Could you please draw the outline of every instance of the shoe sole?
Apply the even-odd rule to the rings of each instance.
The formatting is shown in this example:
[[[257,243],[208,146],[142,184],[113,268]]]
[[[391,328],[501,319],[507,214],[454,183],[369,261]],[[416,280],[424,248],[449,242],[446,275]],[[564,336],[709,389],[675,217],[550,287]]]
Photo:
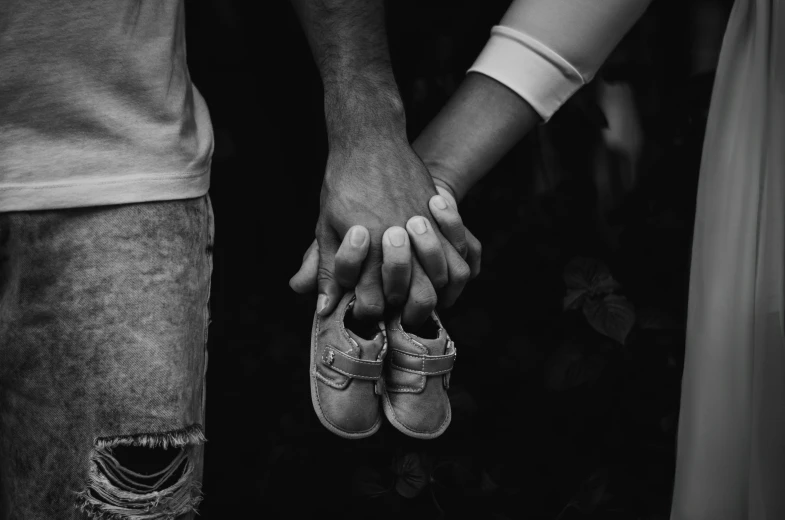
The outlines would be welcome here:
[[[317,325],[319,317],[315,312],[312,328],[311,341],[310,364],[311,397],[314,410],[323,426],[338,436],[349,439],[359,439],[369,437],[379,430],[382,422],[381,415],[375,424],[368,430],[360,432],[348,432],[341,429],[329,422],[322,411],[319,400],[318,393],[316,369],[317,333]]]

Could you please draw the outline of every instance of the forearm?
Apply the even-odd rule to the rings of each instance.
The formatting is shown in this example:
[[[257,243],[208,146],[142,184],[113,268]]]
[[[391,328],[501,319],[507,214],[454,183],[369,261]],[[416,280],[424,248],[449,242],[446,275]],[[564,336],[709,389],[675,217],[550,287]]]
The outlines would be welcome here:
[[[565,0],[514,0],[498,27],[494,27],[490,39],[457,92],[437,117],[417,140],[414,147],[434,175],[435,182],[443,181],[461,199],[472,185],[491,169],[495,163],[539,121],[547,121],[577,90],[590,81],[604,60],[647,7],[651,0],[604,0],[600,2]]]
[[[447,184],[459,202],[472,186],[484,176],[493,166],[541,120],[536,111],[520,96],[499,82],[483,74],[469,73],[445,106],[426,128],[413,144],[414,149],[432,173],[435,181]]]
[[[405,138],[405,120],[403,106],[391,68],[384,21],[383,0],[291,0],[300,20],[309,43],[323,83],[327,132],[331,148],[345,146],[370,134]]]

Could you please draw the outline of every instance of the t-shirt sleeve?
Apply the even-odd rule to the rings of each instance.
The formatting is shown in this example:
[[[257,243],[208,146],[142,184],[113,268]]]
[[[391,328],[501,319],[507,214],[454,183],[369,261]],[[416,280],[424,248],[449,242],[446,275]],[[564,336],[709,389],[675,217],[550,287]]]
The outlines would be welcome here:
[[[499,24],[493,27],[489,41],[468,72],[482,73],[502,83],[526,100],[546,122],[581,86],[589,82],[614,48],[645,11],[651,0],[514,0]]]

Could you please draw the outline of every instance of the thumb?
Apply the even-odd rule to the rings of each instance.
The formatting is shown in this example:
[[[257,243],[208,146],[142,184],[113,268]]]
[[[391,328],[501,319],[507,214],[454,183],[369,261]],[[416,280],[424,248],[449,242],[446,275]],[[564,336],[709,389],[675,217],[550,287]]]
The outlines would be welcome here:
[[[316,240],[314,240],[304,255],[302,264],[299,270],[289,281],[290,286],[296,293],[303,294],[311,293],[317,289],[317,277],[319,257],[319,248]]]
[[[317,276],[317,287],[318,291],[317,308],[317,313],[321,316],[329,315],[335,308],[339,302],[343,294],[343,289],[337,282],[335,278],[335,258],[339,245],[331,230],[317,237],[319,253]]]
[[[454,195],[452,191],[446,187],[440,184],[435,183],[435,187],[438,193],[438,194],[442,196],[452,203],[452,208],[458,208],[458,204]]]

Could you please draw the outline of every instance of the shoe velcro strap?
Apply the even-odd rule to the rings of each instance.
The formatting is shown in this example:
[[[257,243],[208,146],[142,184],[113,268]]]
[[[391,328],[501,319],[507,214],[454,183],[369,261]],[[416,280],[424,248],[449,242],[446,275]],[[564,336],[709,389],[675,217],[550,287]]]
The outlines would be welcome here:
[[[325,349],[322,357],[322,361],[325,365],[338,372],[348,377],[367,380],[377,380],[381,377],[383,364],[382,361],[362,360],[351,356],[333,347],[328,345]]]
[[[437,356],[432,356],[420,354],[415,354],[392,348],[390,352],[392,365],[397,368],[429,376],[441,375],[451,371],[453,367],[455,359],[455,352],[447,355]]]

